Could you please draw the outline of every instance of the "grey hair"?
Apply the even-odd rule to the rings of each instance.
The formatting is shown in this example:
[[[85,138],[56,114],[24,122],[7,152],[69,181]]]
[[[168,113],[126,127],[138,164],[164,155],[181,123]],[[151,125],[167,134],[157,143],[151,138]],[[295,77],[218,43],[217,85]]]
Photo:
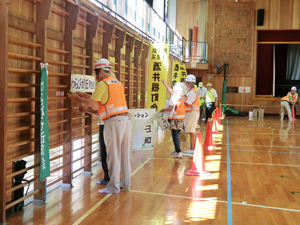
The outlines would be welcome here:
[[[176,83],[173,87],[173,91],[174,89],[175,94],[180,95],[185,95],[187,94],[187,90],[186,86],[183,82],[180,82]]]

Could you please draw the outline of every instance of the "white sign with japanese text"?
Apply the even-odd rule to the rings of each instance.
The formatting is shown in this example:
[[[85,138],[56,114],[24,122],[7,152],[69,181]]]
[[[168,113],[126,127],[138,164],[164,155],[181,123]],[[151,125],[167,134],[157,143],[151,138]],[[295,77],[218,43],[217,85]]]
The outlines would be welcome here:
[[[93,92],[95,89],[95,85],[96,85],[95,81],[95,77],[86,75],[72,74],[71,79],[71,91],[76,92],[78,91],[83,92]]]
[[[129,117],[132,122],[133,128],[132,133],[131,148],[133,151],[140,150],[146,150],[153,149],[154,147],[154,143],[155,131],[154,122],[148,120],[155,114],[156,110],[154,109],[129,109]]]

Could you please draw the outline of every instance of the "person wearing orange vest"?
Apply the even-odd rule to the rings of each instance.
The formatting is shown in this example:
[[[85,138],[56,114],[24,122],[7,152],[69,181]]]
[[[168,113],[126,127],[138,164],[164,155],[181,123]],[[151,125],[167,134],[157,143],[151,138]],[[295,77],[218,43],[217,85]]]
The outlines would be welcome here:
[[[182,155],[180,145],[179,134],[180,132],[183,128],[185,116],[186,111],[184,102],[185,100],[185,96],[187,91],[185,85],[186,84],[179,82],[181,83],[176,83],[173,87],[172,97],[170,99],[168,108],[162,109],[161,112],[171,111],[168,117],[168,119],[170,124],[170,128],[172,135],[173,142],[175,149],[175,150],[170,152],[170,155],[174,158],[182,158]],[[168,88],[170,87],[165,83],[164,79],[161,79],[162,83]]]
[[[107,185],[110,179],[109,177],[108,170],[107,161],[107,157],[106,146],[104,140],[104,123],[100,116],[98,114],[98,109],[91,109],[86,106],[81,105],[80,107],[79,105],[79,111],[82,112],[87,113],[92,115],[96,115],[98,118],[97,124],[99,127],[99,144],[100,150],[101,164],[104,174],[104,178],[98,181],[96,181],[96,184],[105,185]],[[83,98],[88,99],[92,98],[91,97],[91,95],[83,92],[76,92],[76,94]],[[115,78],[116,78],[115,74],[111,72],[111,75]]]
[[[281,119],[279,120],[283,120],[284,118],[285,110],[286,110],[288,115],[288,119],[291,121],[293,120],[291,115],[291,111],[290,106],[291,105],[290,98],[288,96],[284,96],[281,100]]]
[[[291,89],[291,90],[287,95],[289,98],[291,105],[292,108],[294,108],[294,114],[296,117],[296,105],[298,98],[297,89],[294,85]]]
[[[98,114],[105,123],[104,130],[104,137],[107,153],[108,168],[110,180],[106,187],[98,192],[105,194],[110,193],[119,193],[120,189],[120,170],[122,174],[121,187],[129,191],[130,187],[131,168],[130,161],[130,145],[132,125],[128,117],[128,111],[123,84],[111,76],[111,65],[109,61],[103,58],[97,61],[94,68],[97,80],[99,81],[90,99],[81,98],[81,97],[75,94],[68,94],[68,97],[72,100],[76,101],[88,107],[91,107],[98,103]]]
[[[196,82],[196,77],[192,74],[191,74],[187,76],[185,80],[185,84],[188,90],[188,94],[185,103],[186,108],[185,127],[185,132],[189,133],[190,137],[190,148],[184,153],[191,153],[193,154],[195,150],[196,138],[196,137],[195,133],[197,124],[199,117],[200,100],[197,91],[194,86]]]

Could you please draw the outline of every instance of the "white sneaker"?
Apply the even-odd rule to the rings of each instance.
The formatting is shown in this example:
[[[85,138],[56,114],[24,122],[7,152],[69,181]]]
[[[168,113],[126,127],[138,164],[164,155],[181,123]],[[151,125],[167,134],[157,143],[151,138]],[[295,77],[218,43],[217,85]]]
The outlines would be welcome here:
[[[193,150],[189,149],[184,152],[185,153],[190,154],[194,154],[195,150]]]
[[[176,153],[175,149],[174,151],[171,151],[170,154],[171,155],[177,154]]]
[[[174,158],[177,158],[181,159],[182,157],[182,153],[180,152],[178,153],[177,153],[171,156]]]
[[[98,192],[102,194],[117,194],[120,192],[114,192],[110,190],[109,190],[106,188],[99,190]]]

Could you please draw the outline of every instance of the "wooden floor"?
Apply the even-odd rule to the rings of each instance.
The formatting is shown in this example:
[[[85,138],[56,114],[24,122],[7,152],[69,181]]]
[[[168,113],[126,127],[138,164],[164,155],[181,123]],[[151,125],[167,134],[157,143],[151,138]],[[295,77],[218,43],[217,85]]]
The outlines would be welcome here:
[[[59,188],[48,194],[48,204],[44,206],[39,206],[31,204],[25,207],[23,212],[12,215],[7,218],[8,225],[15,224],[94,224],[108,225],[113,224],[147,225],[174,224],[227,224],[227,220],[232,218],[233,224],[268,224],[273,225],[300,224],[300,129],[298,125],[300,121],[296,121],[294,125],[287,121],[281,122],[277,116],[267,116],[262,120],[255,119],[250,122],[248,117],[229,117],[223,120],[220,133],[213,136],[215,142],[217,146],[216,150],[205,152],[206,169],[212,172],[210,177],[194,177],[186,176],[185,172],[191,168],[192,158],[186,156],[181,160],[174,160],[169,154],[173,147],[170,131],[157,131],[156,146],[153,151],[140,151],[134,153],[132,163],[132,185],[130,191],[122,191],[118,194],[108,195],[99,194],[98,189],[103,187],[94,183],[104,176],[100,166],[93,167],[93,176],[79,175],[74,181],[74,188],[70,189]],[[186,150],[189,146],[189,140],[183,131],[180,135],[182,149]],[[227,178],[231,176],[231,189],[229,188]],[[206,134],[202,127],[202,136]],[[227,166],[227,162],[230,167],[230,174]],[[230,160],[226,159],[230,153]],[[231,200],[227,197],[231,195]]]

